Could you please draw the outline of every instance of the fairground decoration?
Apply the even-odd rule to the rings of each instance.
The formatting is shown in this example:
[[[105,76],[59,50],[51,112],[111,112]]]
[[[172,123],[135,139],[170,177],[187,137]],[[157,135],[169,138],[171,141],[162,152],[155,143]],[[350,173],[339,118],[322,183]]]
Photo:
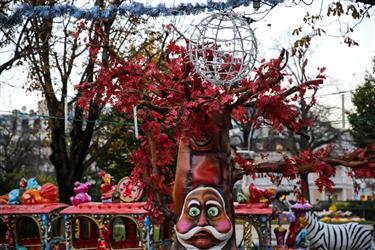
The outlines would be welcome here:
[[[215,85],[231,85],[237,83],[250,74],[256,60],[257,54],[257,43],[249,22],[245,19],[233,12],[219,12],[211,15],[203,19],[195,28],[189,42],[189,57],[197,73],[204,79]]]
[[[121,201],[126,202],[135,202],[139,201],[142,197],[143,193],[143,189],[140,182],[133,182],[128,178],[130,177],[123,177],[119,182],[117,187],[119,192]]]
[[[307,89],[316,89],[322,82],[324,68],[319,73],[317,79],[292,87],[290,82],[281,83],[285,75],[284,70],[287,54],[284,50],[278,58],[268,61],[263,60],[250,74],[241,72],[251,70],[256,54],[256,42],[250,29],[240,29],[238,25],[247,25],[241,18],[232,13],[228,14],[223,12],[214,16],[222,19],[223,25],[234,34],[230,35],[239,46],[234,47],[228,39],[225,43],[221,35],[216,36],[216,32],[221,32],[220,21],[208,18],[201,26],[196,26],[196,32],[202,31],[198,38],[190,40],[186,38],[187,46],[171,41],[163,48],[152,48],[162,54],[149,57],[143,52],[125,58],[110,54],[111,63],[108,68],[101,67],[94,83],[82,83],[76,87],[83,94],[78,103],[84,107],[99,93],[103,94],[100,105],[112,104],[114,108],[133,116],[133,106],[142,107],[138,109],[138,118],[141,124],[140,133],[138,137],[140,148],[132,152],[132,161],[135,165],[131,178],[133,183],[141,182],[145,189],[149,210],[159,221],[175,219],[175,230],[174,249],[236,249],[234,224],[235,210],[232,194],[233,184],[245,174],[254,174],[257,170],[252,162],[236,157],[232,159],[229,134],[232,118],[241,121],[253,122],[256,127],[261,125],[263,120],[273,125],[276,129],[281,130],[286,126],[293,131],[298,131],[305,123],[298,114],[291,99],[296,101],[306,93]],[[263,232],[267,232],[267,222],[272,210],[258,211],[253,207],[241,205],[240,214],[248,221],[255,220]],[[247,107],[254,107],[257,112],[254,120],[249,119]],[[166,36],[175,33],[173,25],[166,25]],[[296,178],[296,172],[285,172],[285,176]],[[90,50],[93,56],[100,52],[97,47]],[[171,194],[173,198],[173,211],[169,208]],[[239,37],[245,38],[250,42],[245,44]],[[253,199],[262,202],[260,194]],[[171,170],[176,165],[175,177]],[[262,244],[269,243],[262,239]]]
[[[176,216],[179,218],[175,227],[176,234],[175,249],[236,249],[234,229],[234,215],[232,191],[233,180],[232,175],[233,170],[230,161],[231,151],[229,137],[229,131],[231,120],[230,114],[223,112],[213,111],[211,119],[217,129],[213,133],[202,130],[201,134],[191,137],[183,137],[180,141],[175,182],[173,193],[173,197]],[[189,51],[190,59],[197,73],[204,79],[215,85],[233,85],[249,74],[255,62],[257,51],[256,43],[254,35],[246,20],[233,13],[220,12],[208,17],[198,24],[189,43]]]
[[[101,201],[104,202],[112,202],[112,198],[114,193],[117,189],[117,187],[114,183],[114,178],[110,174],[105,172],[106,171],[100,171],[98,175],[100,180],[102,181],[101,187],[100,185],[102,195],[101,197]]]
[[[117,249],[150,249],[150,244],[149,240],[151,227],[145,225],[144,221],[146,220],[149,213],[145,208],[146,202],[124,203],[98,202],[87,202],[78,205],[65,208],[59,213],[64,217],[65,239],[67,249],[96,249],[100,250]]]
[[[303,250],[304,249],[308,249],[307,234],[307,232],[305,228],[307,226],[308,222],[306,218],[306,212],[310,211],[312,208],[311,204],[304,202],[306,201],[301,200],[300,202],[292,206],[293,219],[290,220],[291,223],[289,227],[289,232],[286,241],[286,245],[291,248],[295,248]],[[280,232],[280,230],[277,231]]]
[[[19,183],[19,188],[11,191],[7,194],[0,197],[0,223],[4,223],[6,230],[5,235],[5,239],[0,238],[0,245],[6,249],[65,249],[64,232],[59,229],[62,224],[62,218],[59,214],[60,211],[69,205],[59,203],[58,198],[58,191],[56,186],[50,182],[40,186],[35,177],[28,180],[22,178]],[[52,236],[52,228],[58,229]]]
[[[74,189],[73,189],[76,195],[71,197],[70,198],[71,204],[74,205],[78,205],[78,204],[91,201],[91,197],[88,193],[91,183],[87,182],[85,183],[81,183],[77,181],[77,182],[74,183]]]
[[[186,3],[181,2],[171,7],[166,6],[161,0],[158,5],[154,6],[140,2],[135,1],[125,2],[118,6],[114,5],[110,5],[105,9],[99,8],[99,6],[95,6],[91,8],[84,8],[68,4],[51,6],[49,5],[40,5],[34,6],[30,4],[17,5],[12,14],[8,16],[0,12],[0,26],[4,28],[9,28],[22,23],[24,17],[29,18],[33,18],[52,19],[57,17],[61,17],[65,15],[70,15],[78,19],[97,20],[106,20],[114,18],[117,15],[134,15],[138,16],[145,15],[153,17],[164,16],[172,16],[196,14],[209,11],[222,10],[227,10],[242,6],[249,6],[252,1],[250,0],[230,0],[217,2],[210,0],[206,2],[193,4],[188,2]],[[276,0],[269,0],[268,2],[275,5],[281,1]]]

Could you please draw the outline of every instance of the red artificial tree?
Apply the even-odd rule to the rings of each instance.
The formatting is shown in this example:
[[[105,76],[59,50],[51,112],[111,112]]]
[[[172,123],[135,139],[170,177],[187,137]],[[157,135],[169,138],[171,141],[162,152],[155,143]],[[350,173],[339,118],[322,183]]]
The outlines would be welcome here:
[[[174,241],[176,249],[192,246],[206,249],[215,245],[225,249],[235,249],[234,216],[232,193],[233,184],[245,174],[253,174],[257,172],[281,172],[284,177],[294,179],[299,173],[314,172],[320,174],[316,182],[320,189],[325,188],[330,189],[333,183],[328,178],[334,175],[334,165],[342,165],[352,167],[354,174],[374,177],[374,147],[370,147],[359,154],[355,152],[342,157],[333,158],[329,156],[329,148],[314,152],[304,152],[300,155],[291,158],[285,157],[284,163],[263,163],[259,164],[233,156],[230,145],[229,132],[231,128],[231,119],[248,120],[247,107],[256,109],[256,117],[250,121],[259,126],[264,121],[281,131],[285,126],[297,133],[302,125],[310,122],[301,120],[294,103],[310,89],[317,89],[324,79],[324,69],[320,69],[315,79],[294,87],[293,81],[283,81],[288,78],[283,70],[287,61],[287,54],[284,50],[278,58],[267,61],[263,60],[254,70],[254,74],[231,86],[215,86],[203,80],[194,70],[188,58],[186,46],[170,41],[165,50],[161,47],[159,54],[137,53],[130,57],[122,58],[111,50],[109,67],[101,67],[94,83],[82,83],[76,87],[82,94],[80,105],[84,107],[90,100],[95,99],[103,104],[109,104],[121,111],[132,115],[134,105],[138,107],[138,118],[141,122],[140,148],[134,151],[132,157],[134,164],[133,177],[135,181],[142,180],[155,216],[162,215],[175,219],[178,241]],[[219,233],[217,237],[213,237],[213,233],[205,230],[190,238],[185,235],[188,230],[202,224],[212,224]],[[172,193],[174,198],[174,211],[167,209]],[[206,211],[208,218],[202,218],[202,205]],[[178,165],[174,176],[173,165]],[[211,199],[208,205],[203,204],[207,199]],[[91,53],[98,53],[98,49],[93,49]],[[109,46],[108,40],[103,46]]]

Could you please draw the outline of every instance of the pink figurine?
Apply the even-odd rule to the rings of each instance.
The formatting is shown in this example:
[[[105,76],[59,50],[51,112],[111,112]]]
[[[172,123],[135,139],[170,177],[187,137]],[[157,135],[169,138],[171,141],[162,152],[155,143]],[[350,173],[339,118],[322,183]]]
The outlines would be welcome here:
[[[91,201],[91,196],[87,194],[88,191],[91,185],[89,182],[83,183],[76,181],[74,184],[74,192],[77,194],[74,196],[69,198],[73,206],[74,205],[78,205],[78,204]]]

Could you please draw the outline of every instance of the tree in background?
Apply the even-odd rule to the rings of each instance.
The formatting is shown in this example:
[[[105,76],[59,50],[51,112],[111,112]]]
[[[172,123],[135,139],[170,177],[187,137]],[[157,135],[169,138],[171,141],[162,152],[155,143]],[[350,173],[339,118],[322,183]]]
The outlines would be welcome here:
[[[316,95],[319,89],[315,89],[310,96],[300,98],[297,106],[303,119],[309,121],[311,125],[304,124],[301,129],[297,134],[290,130],[287,131],[287,140],[286,145],[287,151],[295,155],[300,155],[307,151],[315,152],[319,149],[334,143],[339,144],[343,134],[345,131],[333,127],[328,118],[329,113],[328,108],[316,105]],[[309,47],[304,48],[299,48],[299,53],[292,53],[291,62],[287,67],[287,71],[294,79],[296,83],[301,84],[311,79],[309,75],[308,64],[309,60],[307,55],[309,51]],[[310,192],[308,179],[309,173],[308,172],[300,174],[302,186],[302,195],[310,202]],[[335,153],[333,149],[329,154]],[[295,47],[291,49],[294,51]]]
[[[307,121],[297,133],[287,128],[281,132],[273,130],[271,126],[264,120],[265,130],[269,130],[266,138],[259,139],[255,137],[257,129],[251,121],[245,121],[239,124],[243,135],[240,141],[243,141],[242,148],[246,148],[252,151],[258,151],[255,144],[262,145],[260,152],[264,153],[271,152],[279,152],[281,156],[286,153],[294,155],[299,155],[305,151],[310,151],[315,152],[320,148],[325,147],[330,144],[334,145],[331,150],[330,154],[344,151],[339,147],[343,140],[343,134],[348,131],[333,127],[329,119],[330,109],[321,105],[316,105],[316,95],[319,89],[315,89],[307,95],[302,97],[295,103],[295,107],[302,119]],[[300,50],[298,54],[294,53],[290,58],[286,68],[287,76],[291,78],[296,84],[300,85],[309,80],[313,79],[309,74],[307,54],[311,48],[307,47]],[[307,200],[310,200],[308,177],[309,173],[299,173],[303,185],[302,194]],[[249,113],[250,120],[253,120],[257,110],[250,110]],[[275,148],[280,145],[283,148]]]
[[[303,18],[303,21],[301,26],[295,28],[292,33],[296,38],[294,44],[293,54],[303,54],[303,49],[309,47],[313,39],[319,37],[323,38],[326,36],[333,36],[342,38],[344,43],[350,47],[359,45],[359,43],[353,39],[351,34],[360,23],[374,15],[374,11],[375,1],[371,0],[361,0],[356,2],[344,1],[333,1],[325,5],[324,1],[313,1],[309,4],[316,4],[317,8],[314,10],[307,12]],[[334,30],[328,29],[332,24],[336,24],[337,28]],[[294,5],[298,5],[301,3],[292,1]]]
[[[83,175],[88,168],[98,160],[102,152],[106,151],[119,136],[114,133],[103,141],[93,141],[95,135],[100,129],[100,122],[103,106],[99,104],[95,98],[89,101],[86,110],[75,104],[80,95],[79,91],[72,91],[74,84],[83,83],[90,85],[96,80],[99,68],[97,65],[108,67],[108,59],[110,54],[121,50],[121,54],[129,54],[152,33],[152,29],[148,28],[144,19],[129,15],[116,21],[116,18],[97,21],[78,20],[74,17],[68,16],[52,19],[43,19],[35,17],[27,17],[22,24],[8,29],[1,29],[3,42],[1,46],[14,52],[1,66],[0,70],[5,70],[21,65],[25,66],[28,73],[28,80],[24,87],[31,91],[41,91],[48,110],[48,127],[50,135],[50,143],[51,153],[49,158],[54,167],[61,201],[69,204],[69,197],[74,195],[73,189],[75,181],[81,181]],[[64,120],[66,106],[70,106],[72,119],[66,128]],[[129,124],[124,124],[112,132],[118,133],[129,129]],[[108,7],[109,1],[96,1],[95,5],[101,8]],[[111,1],[110,4],[118,6],[124,1]],[[135,31],[142,27],[148,30],[142,34]],[[53,6],[64,3],[55,1],[47,4]],[[35,6],[41,3],[37,1],[30,1],[29,4]],[[1,11],[9,12],[8,4]],[[101,94],[97,92],[97,99],[102,98]],[[110,40],[111,47],[108,46]]]
[[[96,161],[96,167],[109,173],[113,176],[116,181],[118,181],[125,176],[129,176],[134,165],[130,163],[132,151],[139,146],[134,131],[134,121],[122,113],[115,110],[111,110],[102,115],[101,120],[110,122],[104,122],[98,126],[97,131],[94,135],[90,151],[94,152],[100,155]],[[113,135],[115,138],[109,140],[113,142],[107,145],[109,146],[104,148],[101,144],[108,141]],[[123,125],[127,125],[126,129]]]
[[[372,71],[367,73],[364,78],[364,83],[355,90],[352,97],[352,101],[355,107],[355,112],[348,114],[349,121],[352,127],[351,131],[355,144],[359,147],[363,148],[369,145],[375,144],[375,57],[373,60],[373,67]]]

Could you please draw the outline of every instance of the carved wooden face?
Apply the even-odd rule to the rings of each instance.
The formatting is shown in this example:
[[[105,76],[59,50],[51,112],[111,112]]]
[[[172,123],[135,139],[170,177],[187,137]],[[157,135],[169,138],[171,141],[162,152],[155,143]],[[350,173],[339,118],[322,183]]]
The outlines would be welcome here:
[[[233,227],[231,221],[226,213],[224,200],[221,195],[216,189],[209,187],[198,187],[190,192],[186,197],[181,215],[176,225],[176,235],[179,242],[187,249],[222,249],[231,237],[233,232]]]

